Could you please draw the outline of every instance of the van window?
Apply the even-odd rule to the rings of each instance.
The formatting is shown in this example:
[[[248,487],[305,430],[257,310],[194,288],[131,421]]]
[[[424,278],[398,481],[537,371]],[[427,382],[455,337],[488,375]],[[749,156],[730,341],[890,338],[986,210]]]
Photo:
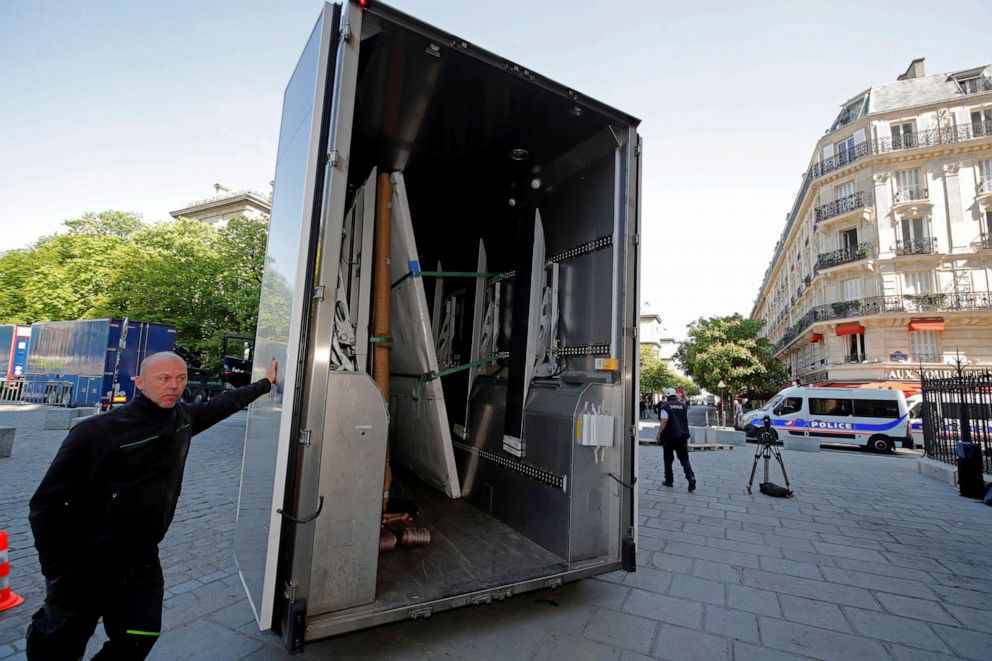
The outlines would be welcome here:
[[[776,415],[789,414],[799,412],[802,408],[802,397],[787,397],[778,405],[774,411]]]
[[[898,402],[895,400],[879,400],[853,399],[854,416],[889,419],[898,419],[900,416],[898,408]]]
[[[828,398],[814,398],[810,397],[810,415],[817,415],[842,416],[848,416],[852,415],[852,402],[850,399]]]
[[[910,408],[908,414],[910,418],[916,419],[921,417],[921,411],[923,403],[921,400],[914,405]]]

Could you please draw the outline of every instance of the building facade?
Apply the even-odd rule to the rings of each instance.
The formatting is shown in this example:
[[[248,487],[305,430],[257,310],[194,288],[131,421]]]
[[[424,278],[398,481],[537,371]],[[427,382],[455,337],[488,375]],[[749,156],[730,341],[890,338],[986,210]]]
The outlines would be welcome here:
[[[922,60],[916,60],[896,82],[872,87],[848,100],[828,132],[819,140],[759,292],[751,317],[765,320],[764,334],[773,343],[775,354],[802,383],[860,383],[886,381],[919,381],[920,370],[942,374],[958,352],[972,369],[992,367],[992,121],[992,67],[984,66],[950,73],[926,76]]]
[[[230,219],[237,217],[257,218],[268,217],[271,210],[271,197],[254,191],[234,191],[220,184],[214,184],[215,193],[213,197],[191,203],[184,208],[169,212],[173,218],[185,217],[213,225],[219,228],[224,227]]]
[[[658,357],[675,373],[684,376],[674,358],[679,345],[669,331],[663,325],[661,316],[651,312],[641,312],[639,326],[639,341],[641,346],[651,346],[656,352]]]

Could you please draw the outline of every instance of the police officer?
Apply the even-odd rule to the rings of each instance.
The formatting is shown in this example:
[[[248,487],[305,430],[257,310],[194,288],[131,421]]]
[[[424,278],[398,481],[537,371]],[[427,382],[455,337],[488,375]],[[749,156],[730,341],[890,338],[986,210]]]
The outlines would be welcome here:
[[[696,487],[696,482],[688,454],[688,440],[690,436],[687,414],[687,407],[685,403],[679,401],[675,389],[669,387],[666,391],[666,402],[662,404],[659,416],[659,429],[656,440],[663,444],[664,474],[665,472],[664,486],[672,487],[674,483],[673,470],[674,455],[678,456],[688,482],[688,491],[693,492]]]
[[[185,361],[175,353],[161,351],[144,359],[134,383],[142,394],[124,406],[81,423],[69,432],[30,503],[30,521],[47,590],[45,604],[33,617],[27,636],[27,659],[53,661],[80,659],[101,616],[109,639],[94,659],[145,659],[160,634],[164,582],[157,549],[175,514],[191,437],[230,416],[269,391],[276,379],[277,365],[273,358],[264,379],[219,395],[206,402],[186,404],[180,400],[188,377]]]

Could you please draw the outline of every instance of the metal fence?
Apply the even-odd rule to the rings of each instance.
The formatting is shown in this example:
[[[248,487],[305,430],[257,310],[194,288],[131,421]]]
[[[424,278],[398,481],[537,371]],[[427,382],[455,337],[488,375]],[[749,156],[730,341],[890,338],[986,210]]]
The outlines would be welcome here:
[[[922,416],[926,457],[949,464],[957,464],[957,442],[962,441],[980,443],[985,473],[992,473],[992,372],[963,372],[959,367],[957,375],[947,378],[930,378],[924,375],[922,379],[922,393],[923,397]]]
[[[4,379],[0,379],[0,402],[18,402],[22,401],[22,397],[24,382],[21,378],[12,380]]]

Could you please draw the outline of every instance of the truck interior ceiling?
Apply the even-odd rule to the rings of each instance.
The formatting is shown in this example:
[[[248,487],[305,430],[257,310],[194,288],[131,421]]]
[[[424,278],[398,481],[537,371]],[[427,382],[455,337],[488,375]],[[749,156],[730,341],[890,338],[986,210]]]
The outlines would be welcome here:
[[[397,552],[387,540],[380,557],[374,610],[384,610],[520,580],[614,553],[607,530],[618,525],[619,495],[611,491],[608,470],[619,472],[620,458],[578,462],[571,456],[573,416],[582,403],[614,401],[613,416],[619,415],[620,386],[594,370],[592,354],[555,359],[550,367],[526,368],[530,391],[513,385],[513,355],[523,355],[528,326],[521,323],[521,279],[512,277],[539,252],[528,279],[538,281],[555,256],[581,255],[555,267],[555,300],[543,302],[556,308],[554,328],[541,328],[547,345],[602,346],[615,337],[617,259],[611,247],[618,216],[624,123],[536,82],[532,73],[482,61],[455,43],[438,41],[368,13],[364,21],[350,154],[347,207],[352,208],[378,172],[390,175],[395,189],[393,209],[389,451],[392,470],[391,501],[412,504],[417,525],[429,529],[430,544]],[[423,322],[403,287],[418,278],[433,334],[436,365],[409,357],[425,349],[411,338],[410,326]],[[517,415],[517,438],[523,426],[543,432],[508,460],[500,459],[506,422]],[[407,213],[415,244],[403,245],[396,222]],[[580,513],[573,513],[565,478],[574,481],[583,500]],[[591,513],[596,520],[586,542],[570,538],[591,529],[573,517]],[[487,318],[480,296],[501,313],[496,321]],[[525,409],[539,411],[544,413],[525,421]],[[400,505],[391,507],[398,517],[409,513]],[[477,325],[492,321],[488,336]],[[410,255],[397,253],[397,245],[413,251]]]

